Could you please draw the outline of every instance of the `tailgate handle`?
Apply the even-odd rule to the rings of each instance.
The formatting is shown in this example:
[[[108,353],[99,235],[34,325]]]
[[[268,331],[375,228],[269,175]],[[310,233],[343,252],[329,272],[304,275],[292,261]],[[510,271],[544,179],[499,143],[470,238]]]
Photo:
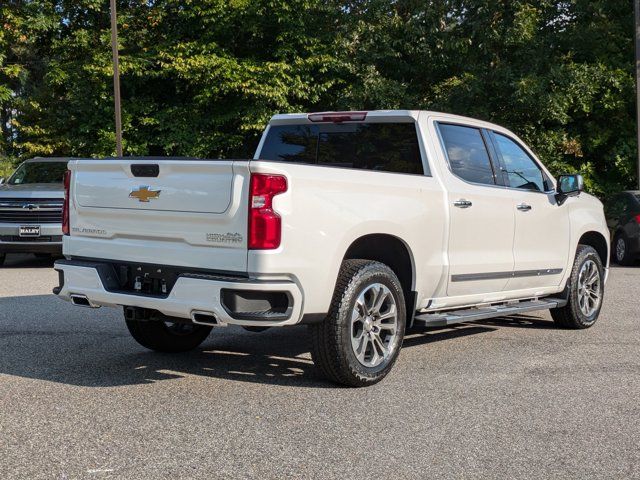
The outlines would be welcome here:
[[[159,165],[155,164],[131,164],[131,171],[134,177],[158,177],[159,173]]]

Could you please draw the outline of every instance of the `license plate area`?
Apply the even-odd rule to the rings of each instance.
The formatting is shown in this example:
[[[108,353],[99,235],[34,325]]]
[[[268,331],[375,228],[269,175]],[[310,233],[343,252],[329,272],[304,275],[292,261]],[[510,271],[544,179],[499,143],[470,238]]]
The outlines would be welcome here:
[[[30,226],[26,225],[28,226],[20,226],[19,229],[19,237],[40,237],[40,226]]]
[[[107,276],[108,281],[105,288],[114,290],[164,298],[167,297],[177,280],[179,272],[170,267],[147,265],[123,264],[114,264],[109,265],[111,274]]]

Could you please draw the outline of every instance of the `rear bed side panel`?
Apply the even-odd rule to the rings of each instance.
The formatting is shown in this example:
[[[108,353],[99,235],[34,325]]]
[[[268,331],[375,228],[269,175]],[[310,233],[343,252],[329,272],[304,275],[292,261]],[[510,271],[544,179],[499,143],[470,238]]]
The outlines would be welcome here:
[[[251,164],[251,172],[287,175],[289,188],[287,192],[274,197],[274,208],[282,217],[282,243],[278,249],[269,251],[248,251],[248,269],[250,274],[275,276],[291,273],[303,289],[305,314],[324,313],[328,311],[340,265],[349,246],[363,235],[378,233],[396,236],[409,247],[414,266],[414,289],[420,292],[433,292],[442,274],[442,250],[444,221],[442,217],[444,209],[441,187],[434,178],[420,175],[398,174],[253,160]]]
[[[191,267],[232,272],[247,272],[247,201],[249,185],[248,161],[192,161],[169,159],[152,161],[130,160],[73,160],[69,166],[73,173],[71,196],[71,236],[64,238],[63,252],[67,256],[94,258]],[[157,178],[139,178],[132,175],[129,167],[131,163],[158,163],[161,172]],[[147,203],[129,197],[130,192],[146,185],[151,190],[161,190],[159,197]]]

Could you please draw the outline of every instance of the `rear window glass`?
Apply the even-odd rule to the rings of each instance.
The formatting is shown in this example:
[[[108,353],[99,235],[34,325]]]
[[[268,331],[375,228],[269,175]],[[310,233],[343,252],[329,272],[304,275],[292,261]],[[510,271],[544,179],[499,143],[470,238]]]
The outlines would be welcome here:
[[[413,123],[350,123],[344,124],[294,125],[271,125],[260,154],[260,159],[331,166],[356,169],[373,170],[401,173],[420,174],[424,173],[418,142],[416,128]]]

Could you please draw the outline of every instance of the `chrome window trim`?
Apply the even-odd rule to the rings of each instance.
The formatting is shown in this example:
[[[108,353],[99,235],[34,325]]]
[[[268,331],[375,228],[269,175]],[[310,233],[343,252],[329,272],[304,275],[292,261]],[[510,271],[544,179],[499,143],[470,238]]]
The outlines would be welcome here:
[[[511,190],[521,192],[549,195],[557,193],[555,189],[543,192],[532,190],[527,190],[505,185],[493,184],[486,184],[468,181],[459,176],[452,170],[446,146],[440,130],[440,124],[451,125],[472,128],[480,131],[485,130],[491,132],[495,132],[493,130],[475,125],[458,122],[451,122],[447,121],[433,120],[442,150],[446,159],[447,168],[453,176],[465,183],[473,186]],[[493,160],[492,153],[487,146],[487,152],[493,167]],[[552,184],[554,179],[552,178]],[[540,165],[536,162],[538,166]]]

